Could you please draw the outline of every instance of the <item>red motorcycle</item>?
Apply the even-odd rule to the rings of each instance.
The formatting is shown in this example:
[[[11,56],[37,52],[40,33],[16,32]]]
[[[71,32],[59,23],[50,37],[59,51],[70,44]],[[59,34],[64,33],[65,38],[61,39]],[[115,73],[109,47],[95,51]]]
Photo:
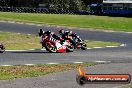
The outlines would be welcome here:
[[[54,53],[57,52],[62,52],[60,53],[67,52],[73,52],[74,47],[72,46],[68,40],[64,42],[63,43],[63,44],[60,43],[61,41],[54,38],[52,37],[54,36],[48,36],[45,34],[44,33],[41,37],[41,41],[42,47],[45,47],[47,51]]]
[[[0,44],[0,53],[3,53],[5,50],[5,48],[3,44]]]

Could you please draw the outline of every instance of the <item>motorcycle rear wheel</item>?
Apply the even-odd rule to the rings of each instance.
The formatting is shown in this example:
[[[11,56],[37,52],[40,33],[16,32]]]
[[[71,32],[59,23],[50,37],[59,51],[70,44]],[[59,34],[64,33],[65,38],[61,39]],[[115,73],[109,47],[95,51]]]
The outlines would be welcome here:
[[[83,42],[81,45],[81,49],[84,50],[88,49],[87,48],[87,45]]]
[[[72,46],[67,45],[66,51],[69,52],[73,52],[74,48],[74,46],[70,45]]]

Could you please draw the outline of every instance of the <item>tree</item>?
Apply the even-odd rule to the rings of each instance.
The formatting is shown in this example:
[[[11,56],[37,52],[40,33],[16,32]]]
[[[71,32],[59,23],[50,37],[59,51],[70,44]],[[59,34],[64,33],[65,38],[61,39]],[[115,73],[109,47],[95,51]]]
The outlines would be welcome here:
[[[104,1],[102,0],[82,0],[85,4],[86,6],[91,4],[94,3],[102,3]]]
[[[46,8],[51,9],[58,10],[62,10],[69,11],[67,10],[73,11],[77,11],[86,9],[87,5],[90,5],[92,3],[102,3],[103,0],[0,0],[0,6],[4,6],[17,7],[38,7],[40,3],[41,4],[45,4],[46,6]]]
[[[83,6],[83,1],[79,0],[70,0],[70,10],[75,11],[83,10],[84,4]]]

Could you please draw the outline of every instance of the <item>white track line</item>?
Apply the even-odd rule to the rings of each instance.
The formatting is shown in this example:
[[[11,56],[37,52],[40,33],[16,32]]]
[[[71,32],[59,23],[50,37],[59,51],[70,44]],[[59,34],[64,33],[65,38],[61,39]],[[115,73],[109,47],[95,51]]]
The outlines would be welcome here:
[[[28,25],[34,25],[36,24],[30,23],[25,23]]]
[[[30,51],[28,50],[4,50],[7,51]]]
[[[36,26],[43,26],[40,24],[36,24]]]
[[[89,49],[93,49],[91,48],[86,48]]]
[[[3,66],[14,66],[12,65],[0,65]]]
[[[132,33],[132,32],[124,32],[130,34]]]
[[[101,63],[110,63],[112,61],[94,61],[92,62]]]
[[[29,49],[29,50],[5,50],[5,51],[16,51],[17,52],[17,51],[34,51],[34,50],[37,50],[37,49]],[[40,49],[40,50],[46,50],[46,49]],[[38,49],[39,50],[39,49]]]
[[[9,23],[16,23],[13,21],[9,21]]]
[[[55,64],[60,64],[58,63],[46,63],[50,65]]]
[[[28,49],[31,50],[36,50],[34,49]]]
[[[120,47],[118,46],[105,46],[109,48],[116,47]]]
[[[27,34],[29,36],[32,34]]]
[[[45,49],[40,49],[43,50],[47,50]]]
[[[104,47],[92,47],[96,49],[102,48]]]
[[[16,34],[20,34],[22,33],[18,33]]]
[[[6,22],[8,21],[0,20],[0,22]]]
[[[26,24],[23,22],[16,22],[14,23],[21,24]]]
[[[19,65],[0,65],[1,66],[34,66],[38,64],[21,64]],[[90,61],[88,62],[92,62],[101,63],[99,64],[104,63],[110,63],[112,61]],[[65,64],[63,63],[43,63],[46,64],[50,65],[61,64]],[[86,62],[71,62],[71,63],[75,64],[79,64],[84,63]],[[69,64],[70,64],[70,63],[66,63]]]
[[[119,46],[126,46],[126,44],[122,44]]]
[[[72,62],[76,64],[82,63],[84,62]]]
[[[23,64],[27,66],[32,66],[36,64]]]

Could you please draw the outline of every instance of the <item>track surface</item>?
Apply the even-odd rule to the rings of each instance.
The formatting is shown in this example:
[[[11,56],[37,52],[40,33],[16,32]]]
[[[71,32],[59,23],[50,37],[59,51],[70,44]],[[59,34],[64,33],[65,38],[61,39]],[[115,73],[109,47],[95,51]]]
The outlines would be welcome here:
[[[129,85],[127,84],[88,84],[81,86],[76,83],[76,76],[77,72],[75,70],[71,70],[69,71],[68,71],[56,73],[51,74],[39,77],[29,78],[18,79],[14,80],[0,81],[0,88],[124,88],[123,86]],[[87,73],[91,74],[95,73],[102,74],[111,74],[109,73],[114,74],[125,74],[127,73],[132,74],[132,70],[131,65],[132,67],[131,63],[118,63],[114,64],[116,63],[112,64],[114,63],[110,64],[106,64],[108,65],[101,64],[99,65],[86,68],[87,69]]]
[[[132,53],[131,55],[132,49],[132,34],[115,32],[114,33],[95,31],[88,31],[86,30],[82,31],[78,29],[74,30],[73,28],[73,31],[77,33],[83,39],[97,40],[106,41],[110,41],[119,42],[127,44],[127,46],[125,47],[112,48],[98,49],[87,50],[85,51],[80,50],[76,50],[72,53],[48,53],[45,51],[37,50],[33,51],[19,52],[5,52],[5,53],[0,55],[0,65],[7,65],[5,64],[12,65],[30,64],[47,63],[61,63],[76,62],[80,62],[97,61],[104,61],[121,62],[132,62]],[[0,31],[6,31],[23,33],[32,34],[36,34],[37,36],[38,30],[38,29],[42,28],[45,30],[49,30],[54,31],[57,33],[59,29],[55,27],[47,27],[31,25],[17,24],[0,22]]]
[[[112,32],[92,31],[76,29],[70,29],[73,30],[75,32],[83,39],[97,40],[106,41],[118,42],[127,44],[128,45],[124,47],[110,48],[95,49],[83,51],[81,50],[75,50],[74,52],[70,53],[57,53],[51,54],[53,53],[48,53],[45,51],[36,50],[32,51],[20,52],[4,52],[6,53],[0,55],[0,65],[6,65],[4,64],[14,65],[29,64],[48,63],[61,63],[80,62],[99,61],[111,61],[111,63],[107,65],[107,63],[95,68],[93,67],[90,68],[95,70],[90,72],[92,72],[99,73],[104,71],[108,71],[110,73],[114,73],[112,72],[119,73],[128,73],[132,74],[132,68],[131,70],[132,64],[132,33]],[[75,71],[71,71],[69,72],[64,72],[47,76],[42,77],[38,78],[25,79],[19,80],[21,79],[16,80],[12,81],[1,81],[0,84],[0,88],[12,88],[10,87],[17,88],[31,88],[29,87],[36,88],[54,88],[52,87],[58,88],[81,88],[75,83],[72,82],[76,80],[73,80],[73,79],[75,75]],[[20,24],[16,24],[0,22],[0,31],[6,31],[23,33],[30,34],[37,34],[38,30],[38,29],[43,28],[44,30],[48,30],[55,31],[57,34],[58,28],[56,27],[46,27],[31,25]],[[102,86],[96,85],[89,85],[91,86],[86,86],[86,88],[107,88],[116,87],[120,85],[100,85]],[[89,68],[86,68],[88,71],[89,73]],[[46,83],[41,82],[43,81],[46,81]],[[52,77],[55,78],[57,79],[52,79]],[[36,86],[31,86],[33,84]],[[2,87],[1,83],[2,84],[4,85]],[[18,80],[21,81],[19,83]],[[46,78],[47,77],[47,80],[45,80]],[[103,67],[107,66],[106,67],[106,68]],[[33,80],[35,81],[30,81]]]

